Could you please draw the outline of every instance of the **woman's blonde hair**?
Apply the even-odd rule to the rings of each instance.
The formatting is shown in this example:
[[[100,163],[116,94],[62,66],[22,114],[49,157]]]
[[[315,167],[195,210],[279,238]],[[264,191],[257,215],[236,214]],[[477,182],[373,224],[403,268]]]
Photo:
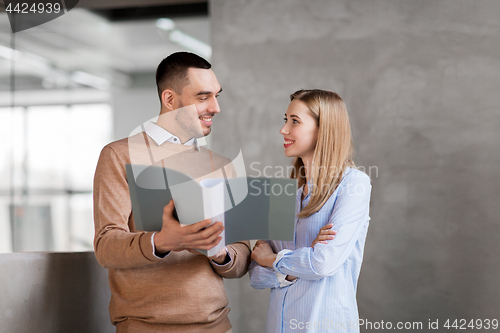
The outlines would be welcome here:
[[[309,203],[300,212],[297,216],[303,218],[315,213],[320,210],[341,182],[343,174],[347,167],[356,167],[353,161],[354,151],[349,120],[345,104],[341,97],[336,92],[321,90],[298,90],[290,96],[291,100],[299,100],[306,105],[317,122],[318,128],[318,137],[313,157],[311,174],[312,178],[312,185],[309,189],[311,196]],[[297,157],[294,161],[292,173],[290,177],[298,179],[299,188],[306,183],[304,164],[301,158]]]

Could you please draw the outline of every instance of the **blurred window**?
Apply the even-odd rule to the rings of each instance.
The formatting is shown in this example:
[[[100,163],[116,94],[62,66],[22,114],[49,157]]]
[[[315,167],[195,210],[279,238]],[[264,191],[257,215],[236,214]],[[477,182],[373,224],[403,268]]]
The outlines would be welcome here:
[[[107,104],[78,104],[76,105],[59,105],[0,108],[0,119],[3,129],[0,133],[0,171],[3,176],[0,179],[0,252],[51,251],[83,251],[92,250],[93,230],[92,181],[100,151],[112,138],[112,108]]]

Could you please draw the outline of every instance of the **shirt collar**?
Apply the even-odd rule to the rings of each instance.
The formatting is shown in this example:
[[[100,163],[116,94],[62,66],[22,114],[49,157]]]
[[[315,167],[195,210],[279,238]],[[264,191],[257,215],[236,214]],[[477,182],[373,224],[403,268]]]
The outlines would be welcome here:
[[[156,124],[152,122],[148,122],[145,126],[145,130],[146,134],[154,140],[158,145],[162,145],[163,143],[168,142],[176,144],[182,144],[179,138]],[[197,138],[192,138],[182,145],[195,145],[196,150],[199,151],[200,149],[200,145]]]

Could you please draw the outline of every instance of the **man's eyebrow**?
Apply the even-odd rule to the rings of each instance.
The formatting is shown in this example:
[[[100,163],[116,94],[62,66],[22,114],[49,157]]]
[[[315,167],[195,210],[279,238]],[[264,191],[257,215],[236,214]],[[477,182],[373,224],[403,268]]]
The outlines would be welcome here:
[[[210,95],[213,93],[209,91],[202,91],[200,92],[199,92],[195,95],[198,96],[206,95]],[[222,88],[217,92],[218,95],[221,91],[222,93]]]

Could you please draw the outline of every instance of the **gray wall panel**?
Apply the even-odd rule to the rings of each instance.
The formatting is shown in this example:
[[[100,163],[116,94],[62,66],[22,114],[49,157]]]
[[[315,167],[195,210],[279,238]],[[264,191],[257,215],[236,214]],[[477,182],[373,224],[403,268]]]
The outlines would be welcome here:
[[[110,333],[116,331],[110,322],[108,308],[110,297],[107,270],[98,265],[93,252],[81,253],[24,253],[2,254],[0,258],[0,296],[0,333],[25,332],[50,333],[86,333],[90,332],[101,333]]]
[[[496,318],[500,307],[500,288],[497,282],[500,275],[500,206],[497,202],[500,195],[500,94],[500,1],[412,0],[350,1],[346,0],[282,1],[232,1],[212,0],[211,7],[214,70],[224,90],[220,98],[222,111],[214,121],[214,137],[230,139],[241,144],[250,175],[259,173],[249,167],[251,162],[260,162],[259,170],[269,165],[268,173],[274,173],[291,162],[282,154],[282,137],[278,132],[287,107],[289,94],[300,88],[325,88],[338,92],[345,100],[351,116],[358,164],[370,170],[373,183],[371,206],[371,223],[358,290],[360,316],[371,321],[421,321],[427,331],[428,320],[465,319]],[[247,279],[231,282],[241,295],[253,295],[232,319],[236,332],[262,332],[263,318],[256,317],[267,305],[267,297],[252,293]]]

